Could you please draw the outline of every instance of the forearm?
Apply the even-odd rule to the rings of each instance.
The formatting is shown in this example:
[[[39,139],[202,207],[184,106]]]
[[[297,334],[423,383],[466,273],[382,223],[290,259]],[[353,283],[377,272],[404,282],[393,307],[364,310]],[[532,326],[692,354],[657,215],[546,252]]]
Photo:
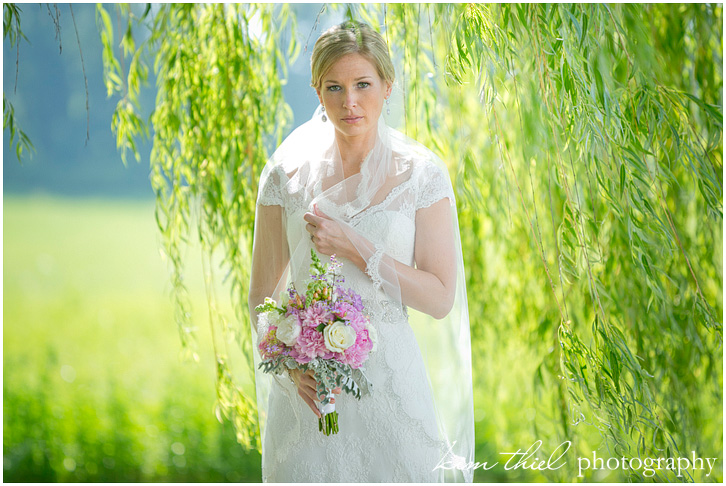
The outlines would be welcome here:
[[[406,305],[432,316],[437,319],[442,319],[449,313],[453,305],[454,297],[454,286],[444,284],[439,277],[429,272],[415,268],[394,260],[396,271],[398,276],[402,302]]]
[[[255,278],[253,272],[253,277],[251,280],[248,298],[248,305],[251,312],[259,305],[264,303],[265,298],[269,297],[275,299],[274,292],[282,275],[282,270],[278,271],[268,271],[270,276],[275,275],[271,278]]]
[[[306,212],[307,230],[311,234],[316,250],[326,255],[336,254],[340,258],[345,258],[371,277],[375,283],[382,283],[384,291],[406,305],[440,319],[446,316],[453,305],[456,283],[456,247],[451,213],[452,208],[448,198],[443,198],[437,202],[417,210],[414,249],[415,266],[407,265],[396,260],[392,256],[377,254],[378,250],[373,243],[353,230],[343,228],[314,207],[315,214]]]
[[[248,305],[252,324],[256,329],[257,323],[257,316],[255,309],[257,306],[264,303],[265,298],[269,297],[275,299],[279,297],[272,294],[274,294],[280,280],[283,276],[286,264],[282,267],[266,268],[260,268],[259,258],[257,261],[253,260],[253,266],[252,275],[248,297]]]
[[[454,301],[455,288],[453,284],[446,285],[438,276],[432,273],[398,261],[384,254],[383,260],[389,264],[393,264],[400,289],[401,299],[403,304],[432,316],[437,319],[445,317],[451,309]],[[355,266],[368,275],[376,271],[368,268],[366,261],[353,246],[346,256]],[[361,241],[360,244],[372,249],[373,245],[366,241]]]
[[[257,212],[257,221],[255,229],[255,238],[253,246],[252,263],[248,301],[251,319],[253,326],[257,326],[255,307],[263,303],[266,297],[276,298],[274,294],[279,282],[283,278],[285,270],[289,261],[289,251],[287,245],[282,216],[282,208],[278,206],[259,206]]]

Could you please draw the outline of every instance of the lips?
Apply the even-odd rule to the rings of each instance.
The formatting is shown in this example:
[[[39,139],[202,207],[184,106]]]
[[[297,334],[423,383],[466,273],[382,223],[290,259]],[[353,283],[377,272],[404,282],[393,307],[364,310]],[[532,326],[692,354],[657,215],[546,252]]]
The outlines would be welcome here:
[[[354,124],[363,119],[363,117],[361,116],[359,117],[348,117],[342,118],[343,121],[350,124]]]

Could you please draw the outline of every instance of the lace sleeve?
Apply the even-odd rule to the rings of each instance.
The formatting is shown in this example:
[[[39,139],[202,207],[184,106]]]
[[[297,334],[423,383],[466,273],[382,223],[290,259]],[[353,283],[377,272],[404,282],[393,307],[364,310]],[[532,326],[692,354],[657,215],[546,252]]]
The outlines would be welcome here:
[[[284,186],[288,178],[280,166],[277,166],[270,171],[267,177],[263,177],[258,195],[257,204],[265,206],[271,206],[276,205],[284,207],[285,196]]]
[[[381,288],[382,284],[382,278],[380,274],[380,265],[384,252],[382,244],[375,244],[375,251],[368,260],[366,268],[366,272],[372,280],[374,288],[377,290]]]
[[[444,198],[449,198],[453,206],[454,198],[453,191],[449,177],[442,169],[432,163],[428,163],[423,169],[420,175],[416,205],[416,209],[426,208]]]

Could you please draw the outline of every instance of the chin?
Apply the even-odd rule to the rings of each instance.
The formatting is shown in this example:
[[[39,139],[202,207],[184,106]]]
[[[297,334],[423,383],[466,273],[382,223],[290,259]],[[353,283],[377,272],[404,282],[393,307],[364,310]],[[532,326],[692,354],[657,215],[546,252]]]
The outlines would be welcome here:
[[[363,135],[368,133],[375,128],[375,125],[370,124],[366,118],[363,122],[355,125],[349,125],[344,123],[336,127],[339,132],[346,136],[358,136]]]

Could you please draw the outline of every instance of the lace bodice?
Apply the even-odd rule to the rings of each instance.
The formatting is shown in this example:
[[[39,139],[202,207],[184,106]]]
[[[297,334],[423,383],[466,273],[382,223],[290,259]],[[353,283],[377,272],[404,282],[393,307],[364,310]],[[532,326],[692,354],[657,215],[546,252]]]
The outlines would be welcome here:
[[[349,222],[361,235],[373,243],[378,251],[386,254],[403,263],[414,265],[415,218],[417,209],[425,208],[444,198],[453,201],[453,195],[448,177],[433,163],[423,160],[414,164],[409,178],[394,187],[383,200],[352,216]],[[290,183],[290,179],[279,166],[272,171],[258,198],[258,205],[280,205],[285,211],[288,246],[293,249],[299,240],[308,236],[302,215],[310,210],[309,205],[316,194],[310,194]],[[374,265],[370,271],[374,284],[376,279]]]
[[[391,201],[403,196],[407,202],[413,204],[408,209],[407,215],[413,217],[412,209],[418,209],[427,207],[445,197],[454,198],[448,177],[441,169],[431,162],[426,160],[420,160],[413,163],[410,177],[392,189],[383,201],[370,207],[352,218],[360,218],[368,212],[373,212],[377,209],[389,205]],[[282,166],[278,165],[272,169],[271,173],[261,191],[258,198],[258,205],[280,205],[290,214],[304,208],[313,196],[309,194],[304,194],[300,187],[288,184],[290,180],[289,174],[284,173]],[[319,187],[315,189],[319,193]]]

